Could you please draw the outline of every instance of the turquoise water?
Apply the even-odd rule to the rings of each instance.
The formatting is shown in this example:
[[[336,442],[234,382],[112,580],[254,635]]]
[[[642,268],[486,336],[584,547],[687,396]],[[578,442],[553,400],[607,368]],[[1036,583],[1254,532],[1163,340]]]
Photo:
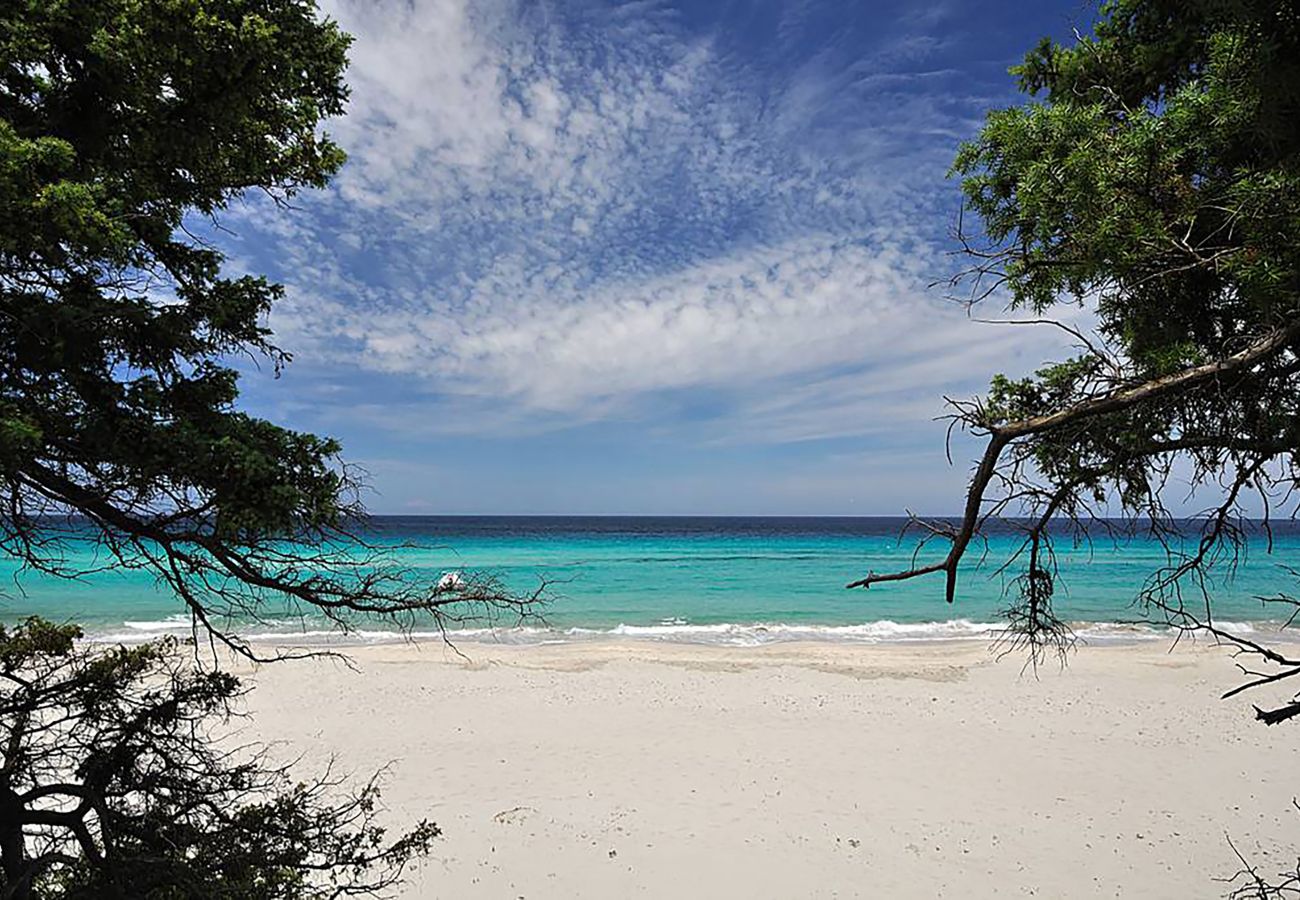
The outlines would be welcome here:
[[[991,537],[987,564],[967,566],[956,605],[943,602],[941,575],[847,592],[842,586],[872,570],[883,572],[908,567],[915,545],[896,519],[759,519],[442,517],[376,519],[372,539],[393,546],[397,558],[436,579],[446,573],[480,571],[496,574],[511,588],[527,592],[543,578],[553,583],[545,624],[517,630],[504,623],[492,633],[497,639],[571,639],[610,632],[691,640],[745,643],[788,638],[882,640],[983,634],[1005,604],[1003,580],[993,569],[1019,541],[1010,533]],[[9,621],[35,612],[56,620],[78,621],[93,635],[120,639],[188,629],[181,605],[141,572],[96,574],[74,583],[17,571],[13,563],[0,563],[3,578],[14,585],[0,603],[0,616]],[[1056,605],[1061,618],[1089,627],[1143,619],[1131,603],[1144,578],[1166,561],[1162,547],[1151,539],[1098,539],[1089,546],[1073,548],[1064,537],[1057,543],[1062,582]],[[1255,598],[1295,588],[1280,565],[1300,558],[1300,528],[1277,531],[1271,556],[1261,536],[1252,543],[1234,578],[1217,585],[1216,613],[1221,621],[1261,622],[1279,615]],[[324,623],[309,618],[270,622],[248,629],[269,638],[324,631]],[[91,545],[72,545],[69,552],[81,563],[91,562]],[[382,639],[382,626],[362,625],[360,639]]]

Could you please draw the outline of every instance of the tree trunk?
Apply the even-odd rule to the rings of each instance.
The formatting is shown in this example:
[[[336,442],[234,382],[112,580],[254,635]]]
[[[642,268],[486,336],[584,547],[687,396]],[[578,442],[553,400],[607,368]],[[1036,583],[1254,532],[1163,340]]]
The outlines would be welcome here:
[[[28,900],[31,896],[30,873],[27,869],[26,850],[22,824],[22,806],[17,796],[5,782],[0,785],[0,869],[4,877],[1,896],[6,900]]]

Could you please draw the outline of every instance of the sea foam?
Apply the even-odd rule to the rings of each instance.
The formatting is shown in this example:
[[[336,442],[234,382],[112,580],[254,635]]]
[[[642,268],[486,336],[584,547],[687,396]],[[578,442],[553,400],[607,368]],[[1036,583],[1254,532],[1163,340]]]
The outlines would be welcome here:
[[[547,644],[621,639],[745,647],[792,642],[871,644],[995,640],[1005,632],[1005,623],[955,619],[939,622],[899,622],[887,619],[846,625],[828,625],[769,622],[747,623],[693,623],[681,618],[670,618],[655,624],[619,624],[608,628],[530,626],[416,630],[404,633],[392,629],[360,628],[345,632],[296,619],[269,620],[239,629],[240,636],[255,643],[363,645],[413,640],[515,644]],[[1140,622],[1110,623],[1075,623],[1074,634],[1086,644],[1108,644],[1171,639],[1174,633],[1168,628]],[[190,636],[193,628],[188,617],[178,615],[159,620],[122,622],[122,628],[88,632],[89,639],[106,643],[138,643],[165,635]],[[1290,632],[1279,632],[1279,623],[1220,622],[1220,629],[1247,637],[1289,638]]]

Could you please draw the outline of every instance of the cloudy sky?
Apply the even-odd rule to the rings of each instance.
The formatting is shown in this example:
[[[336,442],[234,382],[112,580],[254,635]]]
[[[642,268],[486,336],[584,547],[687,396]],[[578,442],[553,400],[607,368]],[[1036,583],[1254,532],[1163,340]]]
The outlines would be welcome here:
[[[336,435],[370,474],[372,511],[387,513],[887,514],[955,511],[973,447],[959,442],[951,467],[944,456],[943,396],[977,393],[995,370],[1019,374],[1069,350],[1050,329],[981,325],[929,284],[949,272],[958,194],[945,174],[958,142],[975,134],[987,109],[1019,102],[1006,70],[1044,33],[1063,37],[1090,21],[1091,7],[1081,2],[729,2],[442,0],[325,0],[324,9],[353,34],[350,113],[327,128],[351,155],[331,189],[298,199],[290,212],[251,200],[230,210],[223,241],[236,267],[266,273],[288,286],[270,324],[296,361],[280,379],[252,370],[244,378],[248,408],[299,428]]]

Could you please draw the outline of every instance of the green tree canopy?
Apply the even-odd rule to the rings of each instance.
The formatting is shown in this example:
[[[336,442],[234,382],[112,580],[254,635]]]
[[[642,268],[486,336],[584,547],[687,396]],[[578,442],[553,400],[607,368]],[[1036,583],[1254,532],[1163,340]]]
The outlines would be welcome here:
[[[1089,529],[1112,502],[1163,537],[1179,532],[1163,501],[1171,471],[1184,472],[1216,499],[1189,546],[1169,540],[1170,563],[1150,575],[1141,598],[1179,628],[1211,633],[1261,657],[1266,668],[1242,686],[1272,684],[1300,674],[1300,661],[1218,627],[1207,573],[1214,564],[1231,566],[1241,546],[1243,498],[1256,493],[1266,510],[1289,499],[1300,471],[1300,51],[1300,15],[1293,4],[1266,0],[1110,0],[1092,32],[1065,46],[1044,40],[1013,72],[1032,101],[990,114],[980,135],[961,149],[954,167],[980,231],[958,230],[971,267],[953,279],[973,304],[993,297],[1045,317],[1063,305],[1082,306],[1095,324],[1093,336],[1057,317],[1079,340],[1079,354],[1023,379],[996,377],[987,396],[956,405],[956,421],[987,439],[960,521],[924,523],[950,544],[946,555],[906,572],[868,575],[852,587],[943,572],[949,602],[956,596],[958,567],[973,539],[995,518],[1012,518],[1026,539],[1011,566],[1018,567],[1018,595],[1008,611],[1010,640],[1038,655],[1071,639],[1053,610],[1052,524],[1061,519],[1077,532]],[[1300,704],[1292,700],[1258,715],[1269,723],[1300,714]]]
[[[243,653],[253,651],[217,618],[232,611],[254,616],[267,603],[311,606],[345,625],[356,614],[411,620],[527,607],[482,578],[431,586],[362,548],[349,532],[361,511],[354,481],[333,440],[289,430],[237,410],[237,374],[228,361],[242,354],[282,366],[289,357],[274,345],[263,320],[283,289],[261,277],[226,274],[222,252],[192,235],[191,224],[214,220],[235,199],[252,190],[282,202],[304,188],[323,187],[345,157],[322,129],[323,120],[342,112],[347,94],[343,78],[349,38],[309,0],[16,0],[0,8],[0,547],[37,569],[68,576],[55,517],[76,514],[102,543],[112,564],[153,569],[210,631]]]

